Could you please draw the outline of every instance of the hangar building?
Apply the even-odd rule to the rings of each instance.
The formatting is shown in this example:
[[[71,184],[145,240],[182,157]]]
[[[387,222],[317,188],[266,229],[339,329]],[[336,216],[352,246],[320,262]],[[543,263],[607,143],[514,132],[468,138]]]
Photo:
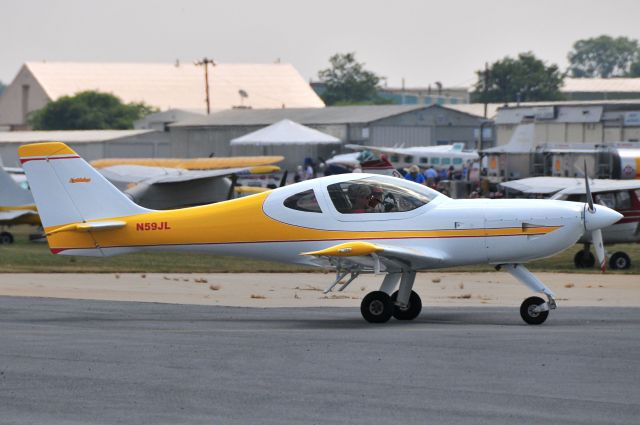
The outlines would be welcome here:
[[[536,146],[544,143],[563,144],[607,144],[621,142],[640,142],[640,100],[618,100],[614,101],[543,102],[522,104],[518,106],[506,106],[498,109],[495,119],[495,126],[497,145],[503,145],[508,142],[519,124],[528,123],[533,123],[535,128],[533,139]]]
[[[192,64],[130,63],[27,62],[21,68],[13,81],[0,96],[0,127],[11,130],[27,130],[27,118],[30,113],[43,107],[50,101],[82,91],[93,90],[114,94],[126,103],[143,102],[160,110],[181,109],[203,113],[206,109],[203,68]],[[323,102],[291,64],[278,63],[274,64],[219,64],[209,71],[210,99],[212,111],[241,107],[246,108],[320,108],[324,106]]]
[[[178,157],[194,157],[214,155],[219,156],[226,156],[232,153],[229,142],[234,139],[285,119],[310,127],[338,138],[344,143],[351,143],[372,146],[424,146],[448,144],[462,141],[469,148],[475,147],[477,133],[482,123],[486,121],[482,117],[450,108],[436,105],[425,106],[407,105],[370,105],[368,106],[342,106],[319,108],[297,108],[277,109],[229,110],[206,116],[187,120],[170,125],[172,155]]]
[[[78,130],[74,131],[30,131],[0,132],[0,157],[4,166],[20,166],[17,149],[21,144],[56,141],[66,143],[81,156],[88,161],[105,158],[166,157],[170,157],[170,146],[168,133],[151,130]]]

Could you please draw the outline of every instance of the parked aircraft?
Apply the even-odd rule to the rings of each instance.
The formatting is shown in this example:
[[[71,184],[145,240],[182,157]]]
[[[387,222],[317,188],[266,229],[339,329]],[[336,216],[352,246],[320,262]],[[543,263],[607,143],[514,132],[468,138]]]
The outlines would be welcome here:
[[[595,203],[609,207],[621,213],[623,217],[620,221],[602,230],[604,245],[612,245],[620,243],[640,242],[640,180],[624,180],[590,179],[590,189],[593,194]],[[527,195],[541,195],[552,199],[582,202],[586,201],[586,188],[584,179],[557,177],[534,177],[501,183],[502,187],[517,191]],[[578,242],[584,244],[584,249],[575,254],[574,263],[577,268],[589,268],[594,266],[595,258],[590,251],[591,239],[590,234],[586,233]],[[609,268],[614,269],[626,269],[630,267],[631,263],[630,257],[624,251],[617,251],[609,256]]]
[[[376,155],[368,150],[364,151],[337,155],[325,161],[324,175],[330,175],[346,173],[357,171],[360,172],[376,174],[389,175],[399,177],[403,176],[396,170],[388,159],[386,155]]]
[[[29,224],[38,225],[40,222],[33,198],[30,192],[13,179],[10,175],[4,168],[0,166],[0,226],[3,230],[0,233],[0,244],[9,244],[14,242],[13,234],[4,229],[9,226],[21,224]]]
[[[135,204],[67,146],[61,143],[43,143],[20,146],[19,153],[43,221],[50,249],[54,254],[106,256],[144,250],[186,250],[252,257],[293,263],[336,268],[337,278],[325,291],[330,291],[346,277],[342,290],[363,272],[384,275],[380,289],[366,294],[361,304],[361,314],[368,322],[387,322],[392,316],[400,320],[414,320],[421,311],[421,298],[412,290],[417,271],[470,264],[489,263],[508,272],[532,290],[547,298],[529,297],[521,304],[520,315],[527,324],[542,324],[556,305],[554,293],[524,267],[527,261],[550,256],[571,246],[587,231],[591,232],[599,259],[605,256],[600,229],[618,221],[622,215],[604,206],[594,206],[589,191],[586,203],[545,200],[494,200],[480,199],[454,200],[425,186],[388,176],[353,173],[318,178],[283,187],[264,193],[209,205],[166,211],[153,211]]]
[[[411,147],[407,148],[395,147],[389,148],[385,147],[365,146],[350,144],[345,145],[347,148],[358,151],[369,150],[378,154],[385,154],[394,168],[405,168],[415,164],[422,168],[427,168],[430,166],[437,170],[442,169],[448,169],[452,165],[456,171],[460,171],[466,166],[479,160],[479,156],[477,151],[468,151],[464,150],[464,143],[455,143],[451,145],[447,145],[420,147]]]
[[[168,209],[199,205],[230,199],[237,188],[238,178],[243,182],[255,187],[255,179],[251,178],[280,171],[279,167],[271,165],[285,159],[281,156],[252,156],[248,157],[221,157],[184,159],[178,158],[115,158],[96,160],[91,162],[104,176],[139,205],[156,209]],[[260,188],[250,188],[240,187],[240,192],[260,191]]]

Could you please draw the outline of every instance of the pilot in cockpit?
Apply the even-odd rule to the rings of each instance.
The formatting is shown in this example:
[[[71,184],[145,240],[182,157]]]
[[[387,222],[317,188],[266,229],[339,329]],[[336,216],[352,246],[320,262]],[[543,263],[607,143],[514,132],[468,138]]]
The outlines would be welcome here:
[[[390,208],[386,207],[383,190],[380,187],[361,184],[352,184],[348,190],[349,198],[352,204],[351,213],[381,213],[390,211]],[[391,207],[395,206],[392,202]]]

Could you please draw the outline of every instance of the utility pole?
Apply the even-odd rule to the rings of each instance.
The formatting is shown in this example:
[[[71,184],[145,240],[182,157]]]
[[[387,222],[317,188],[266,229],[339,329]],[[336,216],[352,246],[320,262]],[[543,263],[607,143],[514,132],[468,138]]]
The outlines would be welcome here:
[[[488,64],[489,63],[485,62],[484,81],[483,87],[484,107],[484,118],[487,119],[488,111],[487,112],[488,107],[487,94],[488,90],[489,76],[489,69]]]
[[[217,66],[213,59],[205,57],[200,61],[193,62],[197,66],[204,66],[205,74],[205,93],[206,99],[207,115],[211,114],[210,113],[210,105],[209,88],[208,67],[210,63],[212,67]]]

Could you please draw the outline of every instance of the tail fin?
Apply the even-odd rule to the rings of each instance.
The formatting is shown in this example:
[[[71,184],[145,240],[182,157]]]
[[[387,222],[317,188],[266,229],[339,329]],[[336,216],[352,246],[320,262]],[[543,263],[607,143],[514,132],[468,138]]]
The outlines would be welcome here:
[[[7,173],[1,165],[0,168],[0,197],[1,207],[23,206],[28,205],[33,205],[34,201],[29,191],[23,188]]]
[[[20,146],[18,152],[39,212],[40,217],[45,228],[73,223],[138,214],[151,211],[135,204],[64,143],[48,142]]]

